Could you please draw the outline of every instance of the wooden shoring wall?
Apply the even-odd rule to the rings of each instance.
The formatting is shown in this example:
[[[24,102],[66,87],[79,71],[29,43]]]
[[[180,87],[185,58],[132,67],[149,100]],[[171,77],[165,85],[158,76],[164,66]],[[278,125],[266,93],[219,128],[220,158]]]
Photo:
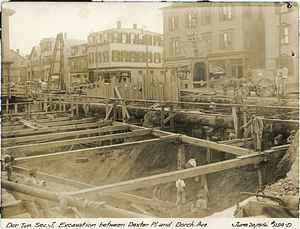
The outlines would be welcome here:
[[[95,88],[87,90],[87,96],[94,96],[110,98],[115,98],[115,88],[116,86],[120,94],[123,99],[139,99],[167,101],[179,101],[180,89],[178,81],[173,80],[170,82],[161,82],[156,78],[150,77],[150,80],[146,81],[144,78],[143,81],[144,83],[137,84],[132,82],[115,82],[113,79],[111,83],[106,83],[102,80],[95,83]]]

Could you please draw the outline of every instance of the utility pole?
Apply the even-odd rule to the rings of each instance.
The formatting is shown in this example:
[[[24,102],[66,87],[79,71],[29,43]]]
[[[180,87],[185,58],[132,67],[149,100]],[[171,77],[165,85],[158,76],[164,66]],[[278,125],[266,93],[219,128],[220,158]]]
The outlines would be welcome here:
[[[147,28],[144,24],[142,27],[142,35],[143,33],[143,28],[145,28],[146,32],[146,78],[145,83],[146,81],[148,86],[148,41]],[[144,86],[144,91],[145,89],[145,84]]]

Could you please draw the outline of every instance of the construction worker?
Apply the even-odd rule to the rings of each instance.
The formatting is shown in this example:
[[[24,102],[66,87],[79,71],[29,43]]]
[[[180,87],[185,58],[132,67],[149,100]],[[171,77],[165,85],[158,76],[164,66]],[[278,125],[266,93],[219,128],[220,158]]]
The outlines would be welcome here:
[[[249,127],[251,131],[251,134],[254,146],[254,150],[258,152],[259,153],[261,153],[261,143],[263,128],[263,124],[262,120],[258,117],[257,117],[255,113],[252,113],[250,121],[244,125],[240,127],[240,129]],[[246,133],[248,133],[248,131],[243,132]],[[247,136],[244,137],[247,138]]]
[[[39,205],[43,212],[44,219],[45,218],[50,218],[50,216],[48,204],[47,200],[42,199],[28,195],[23,194],[21,198],[21,200],[23,205],[28,211],[31,216],[31,218],[39,218],[39,212],[36,205]],[[36,169],[30,169],[29,171],[29,175],[30,176],[25,179],[23,184],[37,188],[43,188],[45,185],[45,181],[40,182],[40,183],[36,181],[37,171]]]
[[[296,131],[294,130],[293,129],[290,133],[290,135],[287,139],[287,143],[289,143],[289,144],[293,142],[295,134],[296,134]]]
[[[161,185],[157,185],[153,191],[153,199],[162,199],[161,192]]]
[[[206,216],[207,214],[207,210],[209,210],[209,208],[207,206],[207,201],[204,196],[202,192],[200,192],[197,194],[197,198],[198,198],[196,202],[197,213],[197,217],[200,218],[202,218]]]
[[[196,167],[197,166],[197,162],[195,162],[199,159],[197,158],[191,158],[185,165],[185,167],[186,169]],[[196,176],[195,179],[196,183],[199,179],[199,176]]]
[[[12,176],[12,167],[11,165],[15,158],[12,154],[12,156],[8,155],[4,155],[3,160],[3,168],[5,168],[7,172],[8,181],[13,181]]]
[[[276,77],[276,80],[275,80],[277,92],[277,96],[281,95],[285,95],[286,93],[287,77],[288,70],[287,68],[283,68],[283,69],[279,71]],[[282,92],[280,95],[280,87],[282,87],[281,92]]]
[[[185,182],[182,180],[180,179],[176,181],[177,195],[177,197],[176,204],[179,205],[185,204],[186,202],[185,196],[186,196],[185,186]]]

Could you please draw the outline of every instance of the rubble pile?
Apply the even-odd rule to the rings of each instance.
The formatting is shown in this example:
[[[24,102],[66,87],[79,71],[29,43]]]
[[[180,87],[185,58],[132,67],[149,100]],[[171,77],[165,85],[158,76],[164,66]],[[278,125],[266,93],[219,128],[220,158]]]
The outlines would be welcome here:
[[[289,196],[299,196],[299,179],[297,178],[295,179],[288,178],[284,179],[281,179],[276,183],[266,187],[264,191],[265,195],[269,195],[279,197],[280,199],[280,197],[288,195]]]

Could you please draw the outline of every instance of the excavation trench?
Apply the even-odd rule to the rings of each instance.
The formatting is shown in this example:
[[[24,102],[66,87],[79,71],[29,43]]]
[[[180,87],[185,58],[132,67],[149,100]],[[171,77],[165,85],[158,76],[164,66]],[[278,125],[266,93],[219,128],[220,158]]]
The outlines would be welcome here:
[[[134,147],[130,147],[101,151],[92,154],[83,152],[79,155],[68,154],[59,158],[38,158],[23,161],[17,165],[26,168],[38,168],[40,172],[53,175],[96,186],[111,184],[123,181],[165,173],[177,170],[177,154],[178,144],[167,142],[161,142],[153,144],[140,144]],[[210,208],[208,215],[221,211],[236,204],[236,200],[241,191],[255,192],[258,188],[258,179],[257,170],[250,165],[240,167],[213,173],[206,175],[209,194],[209,204]],[[192,158],[198,157],[198,166],[206,164],[206,148],[185,144],[185,157],[186,161]],[[283,153],[276,153],[267,163],[263,164],[264,178],[266,183],[270,183],[274,182],[276,178],[271,171],[275,170],[277,165],[283,156]],[[187,195],[187,201],[191,202],[195,205],[197,193],[202,185],[201,180],[197,182],[192,178],[185,179]],[[119,208],[128,209],[130,202],[122,199],[117,196],[103,196],[96,199],[90,199],[96,201],[105,201],[107,205],[114,206]],[[162,199],[175,203],[176,199],[176,191],[175,182],[162,183]],[[149,187],[126,192],[139,196],[151,199],[154,187],[149,185]],[[49,182],[47,190],[67,192],[77,190],[67,186],[59,185]],[[127,138],[125,142],[129,142],[148,139],[152,137],[140,136],[142,137]],[[217,152],[213,153],[212,163],[220,161],[222,153]],[[78,162],[79,158],[88,158],[83,163]],[[227,160],[236,156],[228,154]],[[56,207],[53,211],[56,214],[60,214]],[[22,180],[25,176],[18,177]],[[65,149],[61,147],[61,152]]]

